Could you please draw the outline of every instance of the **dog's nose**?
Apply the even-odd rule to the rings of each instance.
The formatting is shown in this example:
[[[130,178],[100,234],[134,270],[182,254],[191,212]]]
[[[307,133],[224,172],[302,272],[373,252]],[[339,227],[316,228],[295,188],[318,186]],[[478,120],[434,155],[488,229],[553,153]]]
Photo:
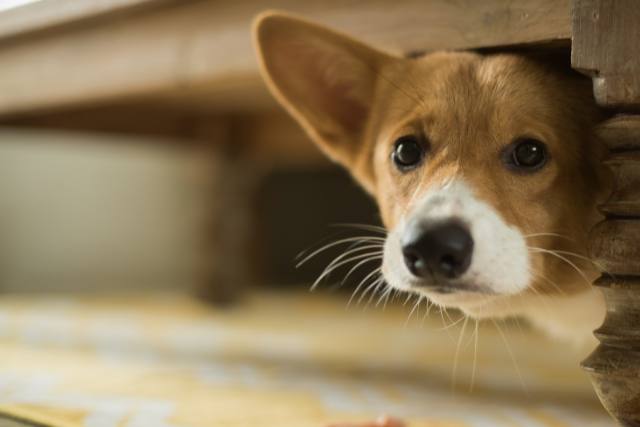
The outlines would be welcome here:
[[[406,266],[413,275],[422,278],[426,278],[432,276],[453,279],[462,275],[468,268],[471,262],[473,247],[473,239],[467,228],[457,221],[447,221],[434,224],[417,223],[409,226],[402,239],[402,250]]]

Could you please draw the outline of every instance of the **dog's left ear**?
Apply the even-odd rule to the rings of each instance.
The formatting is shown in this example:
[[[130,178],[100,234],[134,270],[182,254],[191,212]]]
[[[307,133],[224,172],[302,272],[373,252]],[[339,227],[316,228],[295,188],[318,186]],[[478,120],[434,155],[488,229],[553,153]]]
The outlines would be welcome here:
[[[365,187],[372,192],[372,178],[367,176],[365,161],[367,148],[363,146],[364,133],[369,117],[379,70],[390,57],[348,37],[304,20],[280,13],[267,12],[258,16],[254,22],[254,39],[263,74],[272,93],[329,157],[348,167]]]

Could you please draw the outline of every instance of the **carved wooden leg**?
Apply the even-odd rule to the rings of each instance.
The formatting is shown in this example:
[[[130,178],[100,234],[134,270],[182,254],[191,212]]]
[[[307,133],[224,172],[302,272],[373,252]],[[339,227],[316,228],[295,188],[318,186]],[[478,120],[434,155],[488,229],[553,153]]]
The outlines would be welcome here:
[[[601,344],[583,363],[603,404],[614,418],[624,426],[640,426],[640,115],[616,117],[604,125],[602,135],[612,153],[607,163],[614,175],[614,192],[602,208],[607,218],[592,231],[591,255],[606,272],[596,283],[604,292],[607,304],[607,315],[603,325],[595,333]],[[636,111],[640,105],[640,2],[633,0],[573,0],[573,29],[572,62],[573,67],[593,77],[594,94],[598,103],[604,107],[615,107],[621,111]]]
[[[597,393],[607,410],[624,426],[640,426],[640,218],[640,127],[640,116],[626,116],[610,120],[603,129],[603,138],[612,150],[612,154],[606,162],[613,172],[615,190],[609,199],[601,208],[608,218],[596,226],[592,232],[591,245],[591,256],[606,273],[596,283],[604,292],[608,310],[604,323],[595,333],[601,344],[582,364],[590,374]]]

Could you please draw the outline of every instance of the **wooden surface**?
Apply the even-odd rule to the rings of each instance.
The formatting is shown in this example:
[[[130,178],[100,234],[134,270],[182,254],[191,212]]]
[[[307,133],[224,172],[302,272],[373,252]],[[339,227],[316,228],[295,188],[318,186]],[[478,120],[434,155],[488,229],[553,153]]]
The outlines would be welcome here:
[[[601,211],[607,214],[628,217],[636,217],[640,215],[640,153],[636,152],[629,153],[617,153],[611,156],[606,162],[612,172],[615,185],[613,192],[609,200],[600,207]]]
[[[177,0],[174,0],[59,0],[53,1],[39,1],[26,6],[10,9],[0,14],[0,40],[17,37],[26,34],[49,30],[54,28],[72,24],[82,21],[88,21],[94,18],[112,18],[122,12],[130,12],[143,7],[147,8]]]
[[[169,427],[323,427],[338,422],[364,422],[385,413],[403,417],[409,427],[611,427],[615,426],[598,402],[577,362],[585,352],[547,338],[513,322],[481,322],[476,332],[472,324],[463,331],[461,319],[450,311],[451,320],[434,309],[428,316],[424,304],[407,320],[411,307],[402,305],[405,295],[388,302],[386,309],[366,301],[346,307],[349,293],[331,293],[327,288],[312,294],[305,289],[251,293],[237,305],[223,309],[201,304],[187,295],[172,293],[103,294],[39,296],[29,295],[0,298],[0,309],[9,328],[0,328],[0,378],[9,386],[0,388],[0,412],[60,427]]]
[[[603,291],[607,302],[608,312],[603,326],[596,331],[596,336],[601,343],[597,348],[582,364],[590,375],[596,391],[602,403],[614,418],[625,427],[640,427],[640,313],[640,278],[620,278],[604,277],[595,282]]]
[[[603,270],[612,274],[625,276],[634,275],[640,275],[640,234],[640,221],[633,219],[622,219],[612,218],[598,224],[592,231],[591,236],[591,253],[593,258]],[[615,212],[615,209],[610,209],[611,212]]]
[[[595,283],[603,290],[607,305],[607,314],[603,325],[594,333],[601,343],[582,364],[589,373],[595,389],[603,405],[622,426],[640,427],[640,116],[627,115],[614,118],[603,126],[600,135],[612,153],[605,163],[611,169],[613,178],[613,192],[600,209],[607,217],[591,232],[590,247],[591,256],[603,271],[603,276]],[[594,97],[602,107],[617,107],[619,111],[632,112],[640,106],[640,2],[633,0],[574,0],[573,8],[572,53],[572,66],[593,77]]]
[[[607,315],[603,324],[595,333],[601,344],[582,364],[590,374],[595,388],[604,405],[623,426],[640,426],[640,243],[640,143],[640,116],[622,116],[613,119],[604,125],[600,134],[613,153],[605,163],[612,170],[614,191],[601,208],[607,217],[592,230],[590,241],[590,255],[605,274],[595,283],[603,290],[607,303]]]
[[[434,0],[406,0],[392,4],[384,0],[363,1],[314,0],[303,2],[292,0],[225,2],[210,0],[165,1],[161,0],[116,0],[96,2],[92,0],[49,0],[40,4],[0,14],[0,60],[3,65],[0,83],[0,116],[33,115],[43,111],[123,100],[146,98],[175,105],[184,104],[205,111],[244,111],[273,106],[259,79],[250,38],[250,21],[256,13],[269,7],[297,12],[317,21],[334,27],[388,50],[399,52],[508,45],[568,39],[570,34],[569,0],[460,1]]]
[[[606,106],[622,106],[640,108],[640,38],[640,3],[636,0],[575,0],[573,11],[573,22],[574,34],[572,50],[572,62],[574,67],[594,77],[594,93],[599,103]]]

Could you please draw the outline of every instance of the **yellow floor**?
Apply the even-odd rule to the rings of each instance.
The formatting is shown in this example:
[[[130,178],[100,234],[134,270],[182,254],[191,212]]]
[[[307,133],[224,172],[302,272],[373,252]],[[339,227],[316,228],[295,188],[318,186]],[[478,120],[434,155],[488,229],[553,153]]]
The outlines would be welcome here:
[[[384,413],[408,419],[410,426],[464,427],[614,426],[593,397],[592,389],[577,363],[585,353],[548,341],[515,324],[500,324],[505,337],[492,323],[480,325],[476,353],[475,322],[467,322],[465,335],[461,335],[462,321],[443,330],[442,326],[458,319],[435,312],[426,317],[424,304],[406,321],[411,305],[393,304],[386,308],[346,307],[346,295],[260,293],[232,309],[213,309],[182,295],[140,295],[101,297],[0,297],[0,412],[58,427],[229,427],[252,426],[296,427],[317,426],[334,421],[370,419]]]

